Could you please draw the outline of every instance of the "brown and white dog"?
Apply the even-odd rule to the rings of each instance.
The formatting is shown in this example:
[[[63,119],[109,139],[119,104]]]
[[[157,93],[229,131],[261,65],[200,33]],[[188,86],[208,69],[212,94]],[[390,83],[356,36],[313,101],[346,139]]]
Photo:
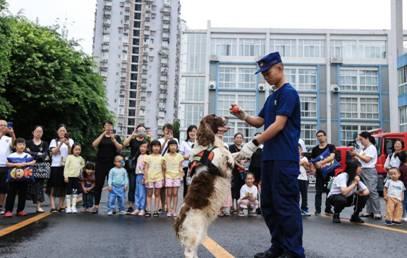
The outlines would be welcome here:
[[[213,146],[217,147],[212,150],[213,158],[209,166],[201,166],[197,168],[197,173],[193,177],[183,204],[174,224],[176,234],[184,249],[184,254],[186,258],[198,258],[197,251],[199,246],[206,236],[208,227],[216,218],[230,190],[231,184],[231,177],[234,161],[230,152],[225,148],[222,140],[216,135],[226,129],[226,119],[213,115],[208,115],[201,120],[198,130],[197,137],[197,141],[198,145],[192,150],[192,155],[196,155],[204,150]]]

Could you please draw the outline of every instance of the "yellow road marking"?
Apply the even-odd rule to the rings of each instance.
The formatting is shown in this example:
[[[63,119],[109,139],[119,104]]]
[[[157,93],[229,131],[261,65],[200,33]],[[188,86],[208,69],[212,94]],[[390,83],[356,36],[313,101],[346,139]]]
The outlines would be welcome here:
[[[0,230],[0,237],[2,237],[6,235],[16,231],[33,223],[38,222],[38,221],[47,217],[52,214],[49,212],[45,212],[40,214],[39,214],[28,219],[27,219],[15,224],[8,227]]]
[[[235,257],[231,254],[221,246],[215,241],[212,239],[208,237],[202,242],[202,245],[216,258],[233,258]]]
[[[349,218],[341,218],[341,222],[344,222],[348,223],[353,224],[370,227],[373,228],[382,229],[388,231],[396,232],[398,233],[407,234],[407,230],[400,229],[394,228],[392,227],[394,226],[384,226],[375,224],[367,223],[351,223],[349,220]],[[333,218],[330,216],[322,215],[322,217],[329,218]]]

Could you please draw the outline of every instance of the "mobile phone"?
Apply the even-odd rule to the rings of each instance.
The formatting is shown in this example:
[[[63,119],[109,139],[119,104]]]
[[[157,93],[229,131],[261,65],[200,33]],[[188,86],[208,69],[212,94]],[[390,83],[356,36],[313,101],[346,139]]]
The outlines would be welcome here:
[[[13,121],[9,121],[7,124],[7,127],[11,129],[13,128]]]

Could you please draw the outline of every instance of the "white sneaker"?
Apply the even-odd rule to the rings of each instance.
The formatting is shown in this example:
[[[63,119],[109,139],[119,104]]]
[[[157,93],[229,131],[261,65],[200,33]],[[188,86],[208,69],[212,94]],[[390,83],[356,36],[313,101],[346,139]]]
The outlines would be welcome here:
[[[407,216],[406,216],[402,218],[403,223],[404,222],[407,222]]]
[[[71,214],[72,213],[72,209],[70,208],[66,208],[65,211],[67,214]]]
[[[108,211],[107,215],[110,216],[114,215],[113,214],[113,212],[112,211]]]
[[[75,214],[79,213],[78,212],[78,211],[76,207],[72,207],[71,212]]]
[[[127,215],[127,212],[124,210],[123,210],[119,212],[119,215]]]

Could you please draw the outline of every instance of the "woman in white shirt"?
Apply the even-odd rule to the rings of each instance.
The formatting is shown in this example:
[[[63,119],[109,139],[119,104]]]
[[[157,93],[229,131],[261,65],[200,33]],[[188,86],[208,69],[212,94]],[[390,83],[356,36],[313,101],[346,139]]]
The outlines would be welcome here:
[[[190,161],[190,156],[196,140],[197,128],[198,127],[194,125],[190,125],[187,130],[187,136],[186,140],[182,142],[179,148],[180,154],[182,154],[185,160],[184,161],[182,165],[183,167],[184,175],[183,186],[184,184],[183,195],[185,198],[188,189],[187,180],[188,169]]]
[[[378,175],[376,170],[377,154],[377,150],[375,146],[375,138],[368,132],[361,132],[358,138],[363,147],[361,151],[353,151],[352,154],[361,162],[362,168],[361,178],[366,185],[370,193],[368,201],[367,200],[366,211],[367,213],[362,215],[362,217],[372,217],[375,219],[379,220],[382,218],[381,213],[379,195],[377,189],[378,179]]]
[[[402,140],[395,140],[394,144],[393,145],[393,153],[389,154],[386,159],[384,166],[385,170],[388,172],[390,168],[399,168],[400,166],[400,160],[398,156],[399,152],[404,148],[404,144]]]
[[[74,141],[70,138],[65,125],[60,125],[57,131],[57,137],[51,141],[49,148],[51,155],[52,160],[51,163],[51,172],[50,177],[47,184],[47,192],[50,196],[50,200],[51,212],[64,211],[65,188],[64,175],[64,167],[65,161],[68,155],[71,151],[71,148],[74,143]],[[58,209],[56,209],[55,201],[55,197],[59,197],[59,202]]]
[[[359,216],[360,211],[361,212],[365,205],[368,199],[369,191],[364,183],[360,180],[360,176],[362,172],[361,163],[357,160],[352,160],[347,163],[347,168],[346,172],[341,173],[335,177],[328,195],[328,200],[334,208],[333,223],[340,223],[340,214],[345,207],[349,207],[355,204],[355,209],[350,221],[356,223],[365,223]]]

